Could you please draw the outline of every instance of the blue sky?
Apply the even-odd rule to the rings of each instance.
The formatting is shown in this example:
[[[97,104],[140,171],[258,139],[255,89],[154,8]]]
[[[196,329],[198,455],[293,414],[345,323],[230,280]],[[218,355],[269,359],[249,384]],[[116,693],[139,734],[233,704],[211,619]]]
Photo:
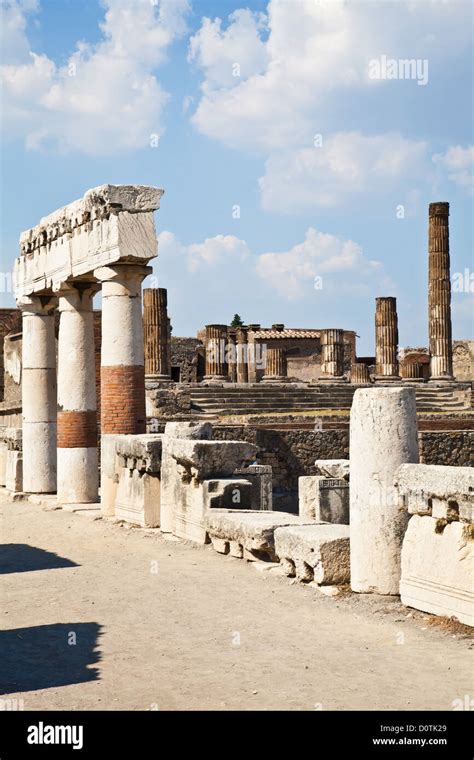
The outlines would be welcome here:
[[[3,0],[4,37],[2,46],[3,114],[1,225],[1,272],[8,273],[17,254],[19,233],[53,210],[81,196],[90,187],[108,182],[154,184],[166,190],[156,218],[160,252],[149,284],[167,288],[174,335],[192,335],[207,322],[228,322],[237,311],[246,321],[304,327],[341,327],[359,332],[359,355],[374,353],[373,313],[375,296],[397,295],[401,345],[427,345],[427,217],[429,201],[450,201],[452,272],[473,272],[473,130],[472,2],[401,1],[277,0],[241,3],[233,0]],[[473,292],[467,276],[462,292],[453,292],[454,338],[473,338]],[[391,78],[373,79],[370,74],[384,59],[392,62]],[[418,69],[398,69],[400,59],[418,60]],[[12,293],[0,293],[0,305],[13,305]]]

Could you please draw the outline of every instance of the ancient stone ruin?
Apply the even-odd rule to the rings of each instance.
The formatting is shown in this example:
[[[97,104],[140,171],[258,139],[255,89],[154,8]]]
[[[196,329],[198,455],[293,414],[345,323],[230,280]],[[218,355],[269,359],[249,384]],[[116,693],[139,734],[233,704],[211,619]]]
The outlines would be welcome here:
[[[212,548],[221,554],[263,564],[266,568],[335,596],[340,590],[400,596],[406,605],[473,625],[472,573],[474,480],[471,346],[451,338],[448,203],[432,203],[429,209],[429,348],[399,350],[397,300],[390,296],[376,297],[374,357],[357,357],[356,332],[339,327],[307,329],[283,326],[209,324],[194,338],[174,338],[166,288],[149,288],[141,289],[157,251],[154,217],[164,191],[153,187],[104,185],[50,215],[22,235],[14,275],[18,310],[2,315],[4,349],[0,449],[0,484],[15,498],[45,498],[59,508],[93,512],[102,519],[125,523]],[[93,297],[101,291],[101,312],[93,310]],[[456,381],[456,365],[463,368]]]

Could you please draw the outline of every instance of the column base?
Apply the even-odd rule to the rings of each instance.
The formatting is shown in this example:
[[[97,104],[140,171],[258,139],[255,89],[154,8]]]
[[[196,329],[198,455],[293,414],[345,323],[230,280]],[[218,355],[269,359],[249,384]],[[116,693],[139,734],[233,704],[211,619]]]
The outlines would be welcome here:
[[[145,374],[145,382],[151,382],[155,383],[168,384],[174,382],[170,375],[162,374]]]
[[[58,448],[57,452],[58,462],[58,476],[57,499],[59,504],[92,503],[98,502],[99,473],[98,468],[98,447],[78,448]]]
[[[205,375],[203,378],[203,383],[210,384],[216,384],[227,383],[230,381],[229,380],[228,376],[222,375]]]
[[[429,383],[444,384],[451,384],[456,381],[455,380],[454,376],[445,376],[441,377],[430,377],[429,382],[428,380]]]
[[[386,375],[388,376],[380,375],[376,375],[375,374],[374,379],[376,383],[389,383],[396,384],[400,383],[402,379],[401,376],[395,375]]]
[[[289,379],[285,376],[265,376],[261,379],[263,383],[268,383],[287,384]]]
[[[421,384],[425,383],[425,379],[423,378],[402,378],[402,383],[405,384]]]
[[[342,376],[336,376],[332,377],[320,377],[316,380],[317,384],[343,384],[348,383],[348,381],[346,377]]]

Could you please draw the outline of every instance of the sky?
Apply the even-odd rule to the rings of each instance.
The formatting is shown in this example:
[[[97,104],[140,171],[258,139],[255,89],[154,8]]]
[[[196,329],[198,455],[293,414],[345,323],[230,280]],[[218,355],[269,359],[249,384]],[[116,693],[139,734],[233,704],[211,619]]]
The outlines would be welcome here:
[[[358,332],[358,355],[373,355],[375,297],[397,296],[401,346],[427,346],[427,241],[428,203],[438,200],[450,202],[453,337],[457,339],[474,339],[473,184],[473,2],[449,0],[347,0],[28,0],[0,0],[3,18],[1,62],[2,94],[0,306],[14,306],[10,272],[18,252],[18,235],[52,211],[82,196],[88,188],[106,183],[151,184],[166,190],[156,217],[159,253],[144,287],[166,287],[174,335],[194,335],[205,323],[229,323],[236,312],[248,323],[283,323],[292,327],[339,327]]]

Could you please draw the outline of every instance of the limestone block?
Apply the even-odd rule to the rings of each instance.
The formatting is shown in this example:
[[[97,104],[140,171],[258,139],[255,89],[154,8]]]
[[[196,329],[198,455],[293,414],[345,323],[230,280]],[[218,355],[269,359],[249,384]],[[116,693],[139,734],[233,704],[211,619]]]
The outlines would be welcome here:
[[[25,471],[23,487],[24,492],[39,493],[55,493],[57,489],[57,451],[56,447],[57,433],[57,423],[31,423],[24,420],[22,433],[24,450],[27,451],[28,477]]]
[[[163,440],[161,472],[161,530],[165,533],[172,533],[174,529],[175,482],[172,475],[175,469],[175,461],[171,454],[175,439],[208,440],[212,439],[212,427],[211,423],[193,422],[170,422],[166,424]]]
[[[13,493],[22,492],[23,488],[22,451],[8,449],[6,459],[5,482],[5,486],[7,490]]]
[[[293,526],[277,528],[275,532],[275,554],[283,561],[283,565],[291,577],[295,572],[297,579],[305,581],[314,581],[319,584],[328,585],[337,585],[350,582],[349,525],[339,525],[315,524],[313,525]]]
[[[77,503],[98,503],[98,484],[99,475],[98,466],[98,454],[97,447],[79,449],[71,448],[61,448],[57,449],[58,477],[57,487],[60,504]],[[79,493],[82,497],[81,502],[77,499]]]
[[[171,453],[172,457],[182,469],[182,478],[189,482],[194,479],[200,482],[209,479],[231,477],[236,469],[247,462],[251,462],[255,459],[258,449],[254,444],[238,441],[221,441],[174,439]]]
[[[249,481],[242,478],[224,479],[206,480],[203,484],[203,492],[205,508],[230,509],[252,509],[252,485]]]
[[[138,435],[125,435],[117,436],[115,448],[116,453],[121,459],[124,467],[128,465],[131,469],[136,469],[150,473],[160,475],[161,471],[162,448],[163,436],[160,434],[142,434]]]
[[[350,419],[350,517],[351,539],[351,586],[353,591],[365,593],[399,594],[401,545],[406,528],[408,516],[404,509],[400,509],[398,493],[393,485],[396,470],[401,464],[418,462],[418,447],[415,393],[413,388],[382,387],[355,390]]]
[[[211,536],[211,543],[215,551],[222,554],[229,554],[229,543],[223,539],[218,538],[214,536]]]
[[[137,469],[130,469],[123,467],[121,471],[116,497],[115,512],[115,517],[143,527],[160,527],[160,511],[161,491],[159,474],[153,474]]]
[[[207,531],[211,537],[221,538],[230,542],[232,556],[238,556],[237,552],[233,553],[232,549],[237,545],[254,557],[263,557],[275,561],[274,534],[276,529],[283,526],[305,524],[298,516],[280,512],[254,511],[226,511],[212,510],[206,515],[205,524]]]
[[[474,468],[468,467],[445,466],[416,464],[402,464],[396,472],[394,483],[403,504],[409,513],[431,515],[436,518],[452,518],[457,514],[460,520],[470,523],[474,522]]]
[[[0,486],[5,486],[6,471],[6,467],[7,451],[8,451],[6,442],[0,439]]]
[[[473,526],[462,522],[452,522],[443,526],[434,517],[414,515],[410,518],[402,547],[400,593],[402,602],[406,605],[426,612],[457,618],[460,622],[474,626],[474,597],[473,588],[474,566],[474,539]]]
[[[117,491],[122,467],[120,458],[116,452],[116,447],[118,439],[123,437],[119,435],[101,434],[101,489],[100,494],[102,515],[110,517],[114,516]]]
[[[324,476],[303,476],[298,478],[299,510],[299,516],[308,521],[325,522],[340,524],[349,524],[349,485],[347,480],[323,477]]]
[[[317,474],[333,479],[340,479],[349,480],[350,461],[345,459],[335,459],[331,460],[316,460],[315,465],[317,470]]]

